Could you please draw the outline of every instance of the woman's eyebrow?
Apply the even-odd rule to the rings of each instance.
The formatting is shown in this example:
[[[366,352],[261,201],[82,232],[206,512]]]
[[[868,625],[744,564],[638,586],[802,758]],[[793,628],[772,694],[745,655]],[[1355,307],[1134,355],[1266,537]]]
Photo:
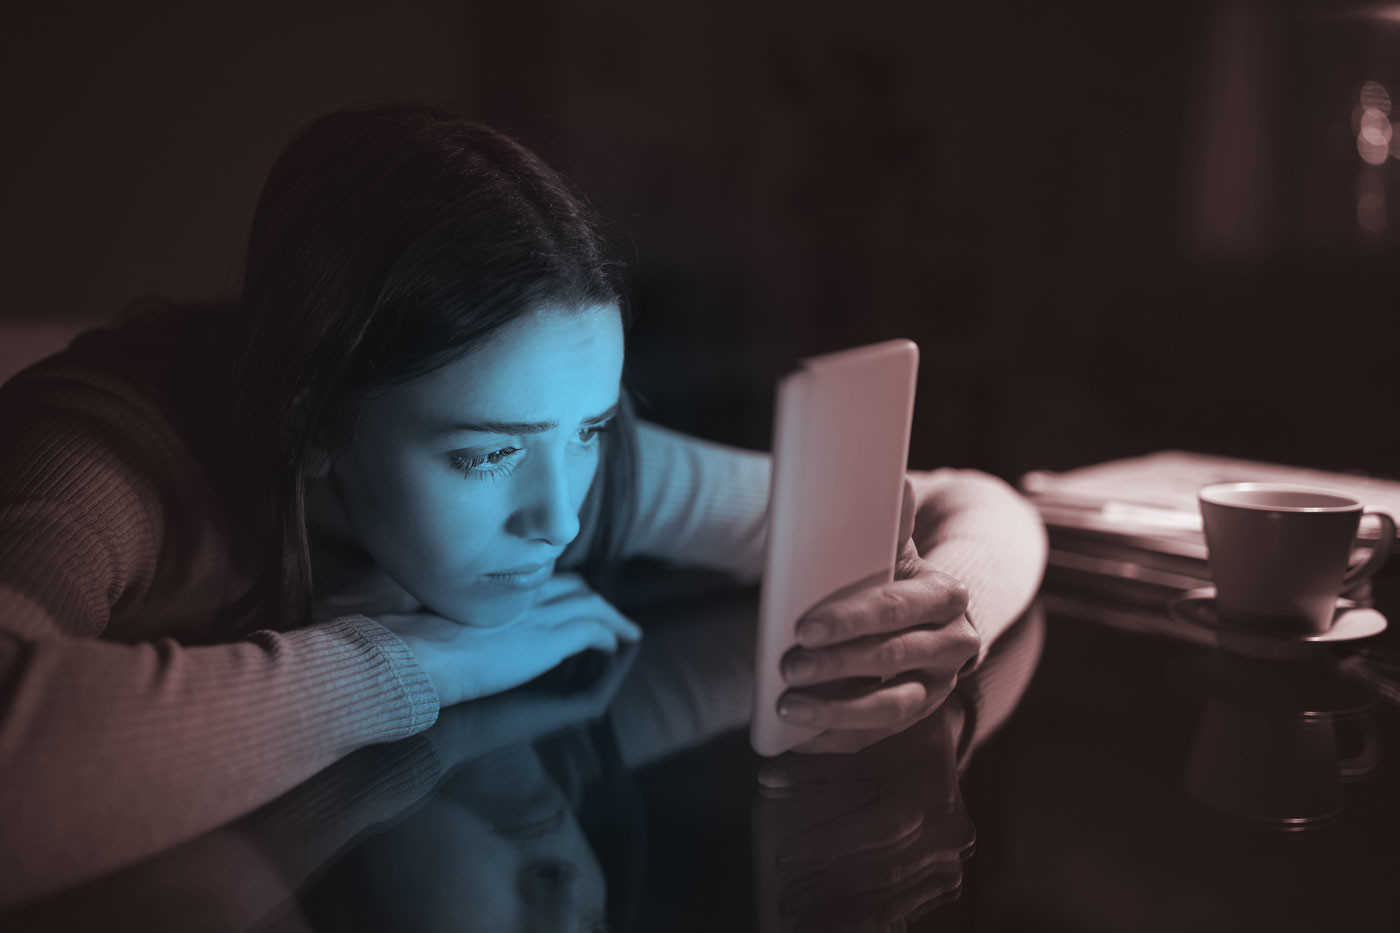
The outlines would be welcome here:
[[[444,434],[468,432],[519,436],[538,434],[557,428],[560,423],[556,420],[533,422],[482,420],[466,422],[440,422],[430,425],[429,430],[432,434]],[[590,426],[606,421],[616,415],[620,403],[615,403],[602,413],[587,417],[581,423],[585,426]]]

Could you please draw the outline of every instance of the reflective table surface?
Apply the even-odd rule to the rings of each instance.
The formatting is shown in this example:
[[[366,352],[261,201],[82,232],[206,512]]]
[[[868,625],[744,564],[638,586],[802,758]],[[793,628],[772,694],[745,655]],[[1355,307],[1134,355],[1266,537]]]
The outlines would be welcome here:
[[[756,591],[685,584],[666,593],[639,593],[628,611],[647,628],[642,645],[614,658],[584,655],[525,689],[445,710],[432,730],[402,742],[362,749],[246,818],[130,868],[0,917],[0,930],[772,930],[1392,930],[1400,928],[1400,805],[1395,757],[1400,717],[1369,690],[1339,673],[1334,652],[1275,662],[1236,656],[1199,644],[1127,634],[1062,613],[1030,612],[1011,629],[940,711],[901,735],[854,755],[759,758],[747,747]]]

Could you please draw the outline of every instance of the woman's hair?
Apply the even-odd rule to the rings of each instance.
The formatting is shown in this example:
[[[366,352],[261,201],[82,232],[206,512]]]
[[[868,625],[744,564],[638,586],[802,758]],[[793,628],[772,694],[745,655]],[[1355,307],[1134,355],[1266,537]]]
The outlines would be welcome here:
[[[614,304],[626,315],[618,264],[612,257],[593,212],[577,192],[527,148],[496,131],[437,108],[375,104],[338,111],[313,121],[291,141],[271,170],[253,218],[241,296],[242,333],[237,336],[214,463],[215,483],[231,509],[237,540],[267,556],[256,583],[233,610],[234,615],[277,613],[283,626],[301,624],[310,618],[312,586],[305,506],[305,472],[317,448],[333,452],[350,442],[358,404],[375,393],[413,379],[463,357],[500,328],[534,309],[578,310]],[[627,520],[634,445],[630,409],[624,397],[617,430],[604,435],[603,466],[585,505],[595,525],[585,569],[596,572],[615,555]]]

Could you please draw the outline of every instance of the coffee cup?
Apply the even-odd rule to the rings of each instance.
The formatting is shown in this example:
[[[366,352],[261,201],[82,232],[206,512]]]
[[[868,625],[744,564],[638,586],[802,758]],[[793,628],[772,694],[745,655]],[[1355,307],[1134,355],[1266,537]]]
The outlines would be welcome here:
[[[1207,544],[1210,573],[1216,588],[1216,609],[1223,622],[1249,629],[1306,634],[1326,633],[1332,626],[1339,594],[1363,582],[1384,565],[1397,531],[1391,516],[1380,512],[1365,513],[1362,501],[1324,489],[1279,483],[1220,483],[1202,488],[1198,494]],[[1363,514],[1375,516],[1381,524],[1380,535],[1366,561],[1348,568]]]

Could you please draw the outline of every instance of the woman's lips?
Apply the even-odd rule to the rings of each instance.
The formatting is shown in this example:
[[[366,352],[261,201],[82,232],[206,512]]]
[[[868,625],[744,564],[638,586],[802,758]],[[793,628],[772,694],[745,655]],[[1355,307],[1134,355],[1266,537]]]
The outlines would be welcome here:
[[[535,588],[545,582],[553,574],[554,560],[542,563],[525,565],[497,572],[483,574],[482,578],[490,583],[509,589],[526,590]]]

